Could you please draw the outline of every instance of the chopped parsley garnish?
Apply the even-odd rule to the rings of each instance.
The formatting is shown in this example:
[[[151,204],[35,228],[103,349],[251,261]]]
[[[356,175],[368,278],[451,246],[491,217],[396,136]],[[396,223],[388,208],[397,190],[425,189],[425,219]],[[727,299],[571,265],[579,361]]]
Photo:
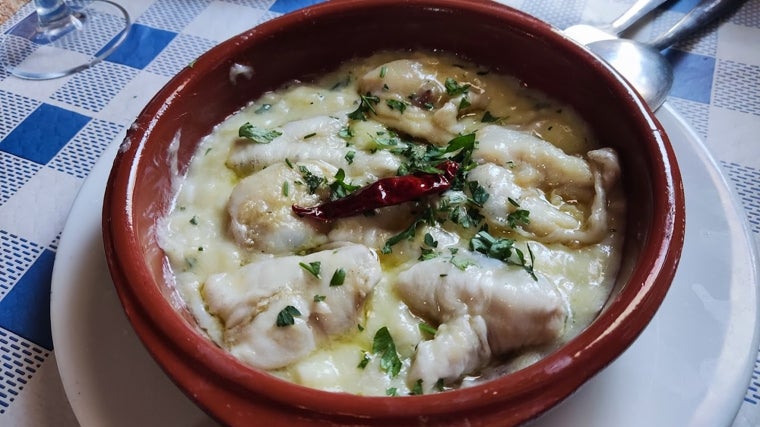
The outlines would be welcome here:
[[[387,106],[392,110],[400,111],[398,112],[402,114],[403,114],[407,107],[407,105],[405,102],[391,99],[390,99],[386,101]]]
[[[452,254],[452,256],[450,260],[450,263],[460,270],[464,271],[469,267],[475,265],[475,263],[470,260],[465,259],[457,258]]]
[[[529,217],[530,213],[528,210],[522,209],[517,209],[507,215],[507,222],[511,228],[515,228],[522,225],[526,225],[530,223]]]
[[[470,241],[470,249],[482,253],[491,258],[497,259],[508,264],[520,266],[531,275],[534,280],[538,280],[534,272],[534,256],[530,246],[527,246],[530,259],[530,264],[527,263],[523,251],[514,246],[515,241],[511,239],[494,237],[485,230],[480,230]]]
[[[408,145],[402,141],[396,133],[391,131],[385,132],[378,132],[373,136],[371,135],[373,141],[378,149],[387,149],[392,151],[401,149]]]
[[[342,268],[338,268],[340,269],[335,270],[329,284],[331,287],[343,285],[346,277],[346,271]]]
[[[418,259],[420,261],[436,258],[438,253],[434,252],[438,245],[438,241],[436,241],[430,233],[426,233],[423,240],[426,247],[421,247],[420,249],[421,253]]]
[[[348,126],[341,128],[341,129],[338,133],[339,137],[345,140],[349,140],[350,139],[354,136],[353,131],[349,126]]]
[[[402,364],[398,354],[393,340],[387,327],[381,327],[376,333],[373,340],[372,352],[380,357],[380,367],[384,372],[388,373],[391,377],[395,377],[400,372]]]
[[[348,164],[350,165],[353,163],[356,153],[356,152],[352,150],[353,151],[348,151],[344,157]]]
[[[317,302],[316,303],[320,302],[325,301],[326,297],[327,296],[316,294],[313,298],[313,302]]]
[[[444,84],[446,91],[448,95],[453,97],[459,95],[466,94],[471,86],[468,84],[462,85],[452,78],[448,77],[445,81]]]
[[[421,332],[433,336],[437,333],[437,329],[429,324],[424,322],[418,324],[418,327]]]
[[[249,140],[255,143],[263,144],[267,144],[282,134],[282,132],[275,130],[269,130],[257,127],[248,122],[247,122],[239,128],[238,136]]]
[[[331,191],[330,195],[330,199],[333,200],[343,198],[354,192],[360,188],[360,186],[355,185],[345,182],[345,171],[341,168],[336,172],[335,179],[333,182],[328,185]]]
[[[279,327],[292,326],[295,322],[295,317],[301,316],[301,312],[294,306],[288,305],[279,312],[277,316],[276,322],[276,326]]]
[[[418,227],[424,224],[433,225],[435,221],[432,210],[431,209],[427,209],[411,223],[409,227],[398,234],[393,236],[386,241],[381,251],[384,254],[388,254],[392,252],[392,246],[404,240],[413,240]]]
[[[300,165],[298,169],[304,181],[308,188],[310,193],[315,193],[318,188],[325,182],[324,178],[316,175],[309,171],[307,167]]]
[[[486,202],[490,196],[486,189],[480,185],[477,181],[467,181],[467,187],[471,195],[470,202],[481,208]]]
[[[198,219],[197,215],[194,215],[189,221],[190,224],[194,225],[198,225]]]
[[[412,388],[409,393],[411,395],[421,395],[423,394],[423,390],[422,386],[423,382],[422,379],[418,379]]]
[[[511,228],[515,228],[522,225],[526,225],[530,223],[530,219],[529,218],[530,212],[523,209],[519,209],[520,207],[519,203],[515,200],[509,196],[508,201],[513,207],[519,208],[508,214],[507,219],[508,224]]]
[[[398,147],[391,150],[394,154],[397,154],[408,159],[399,168],[397,175],[406,175],[417,171],[429,173],[440,173],[436,166],[445,160],[454,160],[461,164],[460,173],[463,173],[471,169],[471,155],[476,145],[476,139],[474,133],[458,136],[449,141],[446,147],[442,148],[427,144],[410,144],[394,142]]]
[[[376,105],[380,102],[379,97],[371,95],[368,91],[368,93],[364,95],[360,95],[360,101],[359,105],[356,110],[348,114],[349,119],[355,120],[366,121],[368,112],[369,113],[377,114],[373,106]]]
[[[391,387],[387,389],[386,389],[385,393],[387,397],[388,396],[393,397],[398,396],[398,389],[395,387]]]
[[[359,364],[356,366],[360,369],[365,369],[367,365],[368,365],[370,361],[370,357],[368,353],[366,351],[362,351],[362,352]]]
[[[436,241],[430,233],[426,233],[424,236],[424,244],[431,248],[436,248],[438,245],[438,241]]]
[[[321,267],[321,262],[317,261],[306,264],[302,262],[298,265],[318,279],[321,279],[320,273]]]

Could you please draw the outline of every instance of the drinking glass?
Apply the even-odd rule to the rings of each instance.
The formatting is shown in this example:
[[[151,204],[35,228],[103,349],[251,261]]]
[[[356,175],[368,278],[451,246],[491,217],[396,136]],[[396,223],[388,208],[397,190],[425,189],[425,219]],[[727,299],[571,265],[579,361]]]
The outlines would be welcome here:
[[[26,79],[41,80],[62,77],[85,69],[102,60],[113,52],[126,39],[131,23],[129,15],[123,7],[109,0],[95,0],[69,4],[62,0],[34,0],[35,12],[26,17],[9,29],[2,37],[0,44],[0,61],[8,72],[18,77]]]

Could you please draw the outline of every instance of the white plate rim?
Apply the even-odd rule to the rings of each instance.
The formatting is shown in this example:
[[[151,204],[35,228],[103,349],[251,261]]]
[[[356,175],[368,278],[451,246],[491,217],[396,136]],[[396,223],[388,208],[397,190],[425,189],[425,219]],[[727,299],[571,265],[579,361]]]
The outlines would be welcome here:
[[[86,281],[104,277],[102,272],[85,277],[73,277],[72,272],[82,272],[82,264],[95,262],[102,269],[105,263],[102,252],[93,254],[92,244],[83,241],[83,236],[94,231],[100,236],[100,209],[105,182],[120,141],[119,137],[109,147],[92,171],[80,190],[60,238],[51,284],[51,324],[56,359],[66,395],[81,426],[112,425],[125,417],[132,425],[138,415],[127,405],[114,405],[101,390],[92,389],[93,384],[87,379],[110,374],[106,372],[88,372],[81,360],[83,356],[81,329],[82,319],[74,312],[76,291],[87,291],[87,287],[100,286]],[[736,300],[729,301],[732,323],[726,326],[727,336],[738,337],[740,342],[729,342],[733,350],[738,346],[747,351],[745,357],[732,358],[732,366],[726,366],[725,359],[718,358],[716,362],[726,375],[712,378],[707,388],[722,390],[718,393],[707,391],[693,408],[673,407],[672,414],[685,416],[678,425],[701,426],[729,426],[739,410],[757,354],[758,336],[758,295],[756,289],[759,275],[757,257],[746,222],[716,162],[709,154],[698,136],[667,102],[657,114],[671,137],[677,155],[686,154],[699,159],[719,199],[716,208],[720,207],[727,220],[726,228],[733,251],[729,256],[743,252],[747,267],[738,273],[740,277],[731,279],[731,291]],[[605,384],[621,375],[619,365],[626,364],[653,328],[659,328],[658,317],[663,317],[669,303],[667,297],[661,309],[639,339],[617,360],[571,397],[531,424],[538,426],[568,425],[575,416],[587,426],[608,425],[612,421],[621,426],[628,420],[635,420],[634,425],[654,425],[642,423],[647,413],[646,408],[636,407],[628,417],[623,413],[627,405],[615,401],[617,393],[609,394]],[[167,378],[160,378],[158,388],[177,394],[165,409],[187,411],[188,403],[179,390],[167,388]],[[212,422],[196,408],[184,415],[196,425]],[[597,394],[605,394],[605,407],[613,409],[588,412]],[[161,423],[178,415],[154,412],[145,419]],[[694,164],[685,163],[680,166],[683,173],[693,172]],[[690,228],[687,193],[687,245]],[[666,392],[664,396],[650,396],[647,400],[668,397]],[[740,287],[742,281],[756,285]],[[118,304],[113,309],[122,310]],[[144,353],[144,348],[134,350]]]

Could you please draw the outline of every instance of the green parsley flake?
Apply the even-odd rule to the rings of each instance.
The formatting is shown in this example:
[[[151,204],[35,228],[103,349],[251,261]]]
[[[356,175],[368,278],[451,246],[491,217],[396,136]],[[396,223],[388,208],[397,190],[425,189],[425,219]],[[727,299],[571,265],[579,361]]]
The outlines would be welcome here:
[[[321,279],[320,273],[321,267],[321,262],[317,261],[308,264],[301,262],[300,261],[299,266],[318,279]]]
[[[356,366],[360,369],[365,369],[367,365],[368,365],[370,361],[370,357],[368,353],[366,351],[362,351],[362,352],[359,364]]]
[[[282,134],[282,132],[275,130],[269,130],[260,128],[253,125],[248,121],[239,128],[238,136],[259,144],[267,144]]]
[[[373,340],[372,352],[375,354],[380,356],[380,365],[381,369],[392,377],[394,377],[399,374],[402,364],[398,354],[393,340],[387,327],[381,327],[376,333]]]
[[[423,384],[422,379],[418,379],[410,391],[409,395],[422,395],[423,393],[422,382]]]
[[[437,329],[429,324],[424,322],[423,322],[418,324],[418,327],[421,332],[428,335],[433,336],[437,333]]]
[[[338,133],[339,137],[345,140],[347,140],[351,139],[354,135],[352,129],[348,126],[342,128],[341,129]]]
[[[529,219],[530,211],[522,209],[517,209],[507,215],[507,221],[510,227],[514,229],[522,225],[526,225],[530,223],[530,217]]]
[[[468,84],[462,85],[452,78],[448,77],[445,81],[444,84],[447,94],[452,97],[460,95],[467,93],[471,85]]]
[[[355,151],[351,150],[352,151],[348,151],[345,156],[345,159],[350,166],[353,163],[356,153]]]
[[[336,286],[340,286],[344,284],[345,279],[346,275],[346,271],[342,268],[338,268],[340,269],[335,270],[331,279],[330,282],[329,286],[333,287]]]
[[[319,187],[325,182],[325,179],[312,173],[306,166],[299,165],[298,169],[308,188],[310,193],[314,194]]]
[[[288,305],[279,312],[277,316],[276,323],[276,327],[283,327],[290,326],[294,325],[295,321],[295,317],[301,316],[301,312],[294,306]]]
[[[534,271],[534,264],[535,258],[530,246],[527,246],[530,259],[530,264],[527,263],[524,253],[518,248],[514,246],[515,241],[511,239],[494,237],[485,230],[482,230],[470,239],[470,249],[482,253],[491,258],[497,259],[505,263],[522,267],[525,271],[529,273],[534,280],[538,280]]]
[[[386,101],[387,106],[392,110],[399,111],[399,113],[403,114],[407,107],[406,103],[401,101],[390,99]]]
[[[345,197],[354,192],[360,188],[359,186],[350,184],[345,181],[345,171],[341,168],[339,168],[335,176],[335,181],[334,181],[328,185],[331,191],[330,198],[332,200],[336,200]]]
[[[356,110],[348,114],[348,118],[354,120],[367,121],[367,113],[372,112],[370,113],[377,114],[373,106],[378,104],[380,100],[377,96],[373,96],[369,92],[365,95],[360,95],[360,101],[359,105]]]

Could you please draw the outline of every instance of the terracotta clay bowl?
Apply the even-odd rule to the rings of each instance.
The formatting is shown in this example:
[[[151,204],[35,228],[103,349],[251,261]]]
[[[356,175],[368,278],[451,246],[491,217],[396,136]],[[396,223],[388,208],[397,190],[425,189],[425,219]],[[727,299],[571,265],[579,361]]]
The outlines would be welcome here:
[[[141,340],[170,378],[196,403],[221,423],[232,425],[298,425],[323,424],[377,425],[512,425],[533,419],[567,397],[621,354],[638,336],[659,308],[675,273],[683,242],[685,215],[681,179],[674,155],[663,128],[636,93],[601,61],[542,21],[507,7],[484,1],[440,0],[352,0],[323,3],[268,21],[213,48],[170,81],[146,106],[129,130],[112,168],[104,200],[103,233],[109,267],[125,312]],[[622,268],[609,302],[591,325],[563,347],[529,367],[472,387],[430,395],[394,397],[369,397],[320,391],[289,383],[239,362],[204,336],[178,296],[171,278],[167,277],[168,263],[152,231],[157,219],[167,212],[172,194],[169,143],[179,137],[177,160],[182,173],[201,138],[211,132],[211,128],[258,96],[289,81],[330,70],[346,59],[385,49],[439,49],[460,54],[474,62],[515,77],[573,107],[582,115],[602,144],[617,149],[622,163],[624,189],[628,203],[626,236]],[[251,65],[255,76],[231,83],[229,74],[232,64]]]

